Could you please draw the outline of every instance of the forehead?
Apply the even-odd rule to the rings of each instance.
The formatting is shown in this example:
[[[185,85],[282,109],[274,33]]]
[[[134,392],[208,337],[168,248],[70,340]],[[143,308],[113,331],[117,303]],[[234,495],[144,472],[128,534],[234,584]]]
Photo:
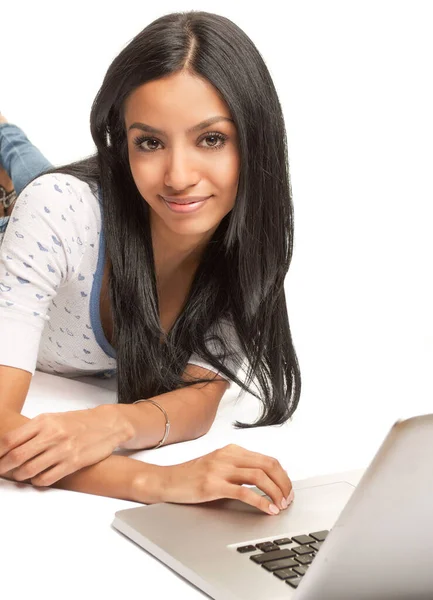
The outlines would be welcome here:
[[[226,103],[214,86],[204,79],[184,73],[180,73],[149,82],[138,87],[127,98],[124,105],[124,114],[126,126],[137,120],[142,120],[165,129],[191,126],[213,115],[220,115],[232,118]]]

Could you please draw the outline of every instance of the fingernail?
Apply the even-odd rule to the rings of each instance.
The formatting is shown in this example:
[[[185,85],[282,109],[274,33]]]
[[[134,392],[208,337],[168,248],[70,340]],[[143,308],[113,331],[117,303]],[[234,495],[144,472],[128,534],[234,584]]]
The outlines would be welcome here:
[[[287,501],[284,497],[281,502],[281,505],[282,509],[286,509],[288,505]]]
[[[277,506],[273,504],[270,504],[269,509],[269,510],[271,513],[276,515],[277,514],[280,512]]]
[[[287,498],[287,504],[290,505],[294,498],[294,492],[293,487],[288,497]]]

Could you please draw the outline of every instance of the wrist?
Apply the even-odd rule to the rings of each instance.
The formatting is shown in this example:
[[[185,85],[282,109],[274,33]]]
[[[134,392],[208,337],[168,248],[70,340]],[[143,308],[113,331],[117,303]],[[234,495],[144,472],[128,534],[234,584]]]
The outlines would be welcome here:
[[[136,472],[131,482],[131,500],[137,502],[147,504],[152,504],[164,502],[164,493],[165,484],[164,484],[166,472],[170,467],[151,464],[147,463],[143,463],[142,468]]]
[[[122,404],[117,407],[129,424],[129,436],[120,444],[120,448],[128,450],[141,450],[155,447],[161,440],[164,434],[164,428],[166,424],[166,418],[162,412],[150,402],[141,402],[143,403]]]
[[[101,417],[113,432],[115,439],[116,447],[122,448],[128,441],[134,437],[135,433],[132,423],[127,418],[124,412],[120,410],[118,404],[103,404],[92,410],[97,410]]]

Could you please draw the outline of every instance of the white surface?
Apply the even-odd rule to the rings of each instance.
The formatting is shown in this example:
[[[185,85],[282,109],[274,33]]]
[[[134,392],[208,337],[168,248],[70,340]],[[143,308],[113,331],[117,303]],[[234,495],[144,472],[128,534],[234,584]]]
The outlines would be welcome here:
[[[195,3],[162,0],[155,5],[124,0],[120,10],[109,11],[104,3],[77,0],[65,19],[59,2],[44,0],[2,5],[2,44],[7,57],[2,63],[1,111],[22,127],[55,165],[74,160],[94,152],[88,125],[90,106],[110,62],[131,38],[154,19],[169,12],[194,8],[226,15],[245,30],[257,46],[273,76],[286,119],[295,214],[295,252],[286,285],[289,318],[303,376],[301,404],[292,423],[268,429],[237,431],[229,426],[248,404],[234,407],[226,395],[212,430],[202,439],[135,455],[160,465],[184,461],[231,442],[278,457],[294,481],[318,474],[366,467],[396,418],[431,412],[433,393],[431,367],[433,360],[432,212],[433,116],[433,86],[430,74],[433,49],[431,2],[377,0],[281,2],[274,0],[250,5],[224,0]],[[72,597],[138,598],[142,596],[187,598],[202,597],[171,572],[109,529],[113,513],[131,503],[56,490],[41,491],[0,481],[0,554],[5,554],[4,569],[14,586],[8,586],[8,597],[29,598],[42,589],[45,598]],[[55,382],[50,398],[47,394],[48,379],[37,375],[24,411],[29,416],[48,410],[65,410],[114,400],[108,391],[94,388],[90,395],[76,382]]]
[[[110,527],[116,510],[137,506],[132,502],[49,488],[41,489],[0,479],[0,560],[4,574],[0,588],[9,589],[9,598],[26,599],[42,593],[45,600],[58,600],[60,590],[63,599],[102,598],[106,600],[147,596],[149,589],[156,598],[156,589],[160,598],[203,598],[203,593]],[[351,442],[349,432],[344,432],[337,421],[326,431],[315,420],[312,407],[296,413],[292,422],[281,426],[239,431],[232,428],[231,423],[235,418],[251,422],[257,414],[257,401],[246,396],[235,405],[234,394],[225,394],[213,426],[209,433],[200,439],[151,450],[134,453],[133,457],[156,464],[176,464],[204,454],[231,442],[259,452],[277,457],[297,486],[303,486],[299,480],[322,473],[359,469],[359,476],[388,431],[388,427],[373,426],[363,448]],[[115,401],[115,392],[89,384],[36,372],[23,411],[30,418],[42,412],[73,410]],[[6,582],[13,582],[14,593]]]
[[[156,3],[123,0],[117,11],[108,10],[102,1],[76,0],[66,19],[57,0],[2,2],[2,47],[7,49],[2,65],[1,111],[22,127],[53,163],[60,164],[86,156],[94,150],[89,129],[89,109],[110,62],[135,34],[163,14],[192,8],[222,14],[240,26],[256,45],[271,73],[281,102],[286,124],[295,216],[295,251],[286,284],[289,319],[303,377],[302,403],[314,416],[308,427],[328,429],[340,421],[339,442],[365,446],[392,420],[388,415],[417,414],[433,401],[433,379],[430,375],[433,358],[433,279],[430,274],[433,254],[433,179],[431,175],[433,160],[433,81],[431,77],[433,7],[431,1],[391,0],[343,0],[267,1],[247,4],[228,0],[189,2],[181,0],[161,0]],[[289,466],[297,471],[301,463],[310,471],[320,468],[313,453],[301,458],[288,457]],[[345,459],[337,444],[326,449],[325,468]],[[246,443],[250,433],[240,434]]]

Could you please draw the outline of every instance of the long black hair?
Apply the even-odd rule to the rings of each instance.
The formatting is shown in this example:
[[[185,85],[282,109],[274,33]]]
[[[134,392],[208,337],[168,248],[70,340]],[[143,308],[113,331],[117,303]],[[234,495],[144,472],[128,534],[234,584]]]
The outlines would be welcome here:
[[[110,294],[113,318],[113,344],[117,357],[118,402],[128,403],[213,379],[185,379],[182,375],[192,354],[199,357],[262,402],[263,409],[259,419],[253,424],[234,422],[234,427],[243,428],[282,424],[292,416],[299,402],[301,385],[300,369],[292,340],[283,285],[293,253],[293,209],[285,127],[281,106],[270,74],[258,50],[246,34],[228,18],[203,11],[189,11],[169,14],[158,18],[131,40],[110,65],[92,106],[90,119],[91,133],[97,149],[96,154],[83,160],[48,171],[68,173],[88,182],[94,192],[100,187],[102,199],[102,217],[108,255],[111,261]],[[205,250],[183,310],[166,336],[161,328],[148,206],[137,189],[130,170],[123,110],[125,100],[133,90],[146,83],[182,71],[203,78],[210,82],[227,103],[237,129],[241,164],[235,207],[222,220]],[[245,378],[237,377],[244,368]]]

